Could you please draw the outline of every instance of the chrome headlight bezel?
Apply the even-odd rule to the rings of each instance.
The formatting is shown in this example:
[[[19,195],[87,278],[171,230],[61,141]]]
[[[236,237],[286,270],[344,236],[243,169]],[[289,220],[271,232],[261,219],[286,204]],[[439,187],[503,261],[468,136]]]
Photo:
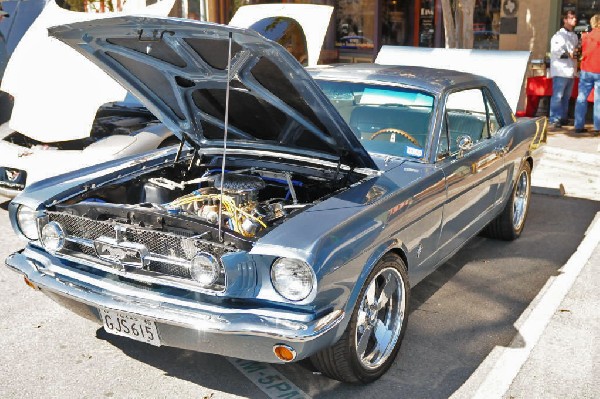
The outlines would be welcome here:
[[[216,283],[221,275],[221,267],[219,262],[216,257],[209,253],[205,252],[198,252],[192,259],[190,263],[190,273],[192,280],[204,287],[209,287]]]
[[[52,221],[43,226],[41,230],[40,241],[42,245],[48,252],[53,253],[58,252],[63,249],[66,241],[66,235],[63,228],[59,223]],[[49,239],[50,240],[54,240],[53,244]]]
[[[312,268],[305,262],[301,260],[290,258],[278,258],[273,263],[271,267],[271,282],[273,287],[277,293],[287,300],[294,302],[300,302],[312,297],[316,289],[316,277]]]
[[[23,236],[29,240],[39,240],[39,233],[37,224],[37,220],[39,212],[31,208],[24,205],[20,205],[17,209],[16,216],[16,220],[19,231]]]

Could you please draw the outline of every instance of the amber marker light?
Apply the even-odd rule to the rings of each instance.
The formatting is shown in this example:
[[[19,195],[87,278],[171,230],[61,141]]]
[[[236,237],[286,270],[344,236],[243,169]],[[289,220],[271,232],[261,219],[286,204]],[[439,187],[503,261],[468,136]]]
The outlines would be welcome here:
[[[36,290],[39,288],[31,281],[26,277],[24,277],[24,281],[26,285]]]
[[[289,362],[294,360],[296,358],[296,354],[295,350],[291,347],[287,345],[281,344],[276,344],[273,349],[275,354],[277,358],[285,362]]]

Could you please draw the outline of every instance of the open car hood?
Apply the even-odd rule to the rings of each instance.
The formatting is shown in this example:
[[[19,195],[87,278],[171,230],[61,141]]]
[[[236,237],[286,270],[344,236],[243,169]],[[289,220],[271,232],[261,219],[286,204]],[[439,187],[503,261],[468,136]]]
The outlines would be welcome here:
[[[10,93],[14,98],[14,105],[9,123],[11,128],[33,139],[46,143],[74,140],[89,137],[95,116],[99,107],[106,103],[123,100],[127,94],[126,90],[95,65],[82,57],[72,49],[55,39],[48,36],[47,28],[54,25],[141,12],[154,15],[167,15],[171,9],[175,0],[161,0],[147,7],[139,9],[132,7],[121,13],[89,13],[69,11],[61,8],[53,1],[49,1],[45,7],[18,44],[9,61],[2,82],[1,90]]]
[[[222,146],[225,124],[225,111],[229,38],[232,37],[228,130],[228,146],[265,149],[337,161],[350,167],[376,169],[374,162],[336,110],[306,71],[284,48],[251,30],[189,20],[140,16],[124,16],[90,22],[84,22],[50,28],[49,33],[78,51],[99,66],[131,92],[175,134],[195,146]]]

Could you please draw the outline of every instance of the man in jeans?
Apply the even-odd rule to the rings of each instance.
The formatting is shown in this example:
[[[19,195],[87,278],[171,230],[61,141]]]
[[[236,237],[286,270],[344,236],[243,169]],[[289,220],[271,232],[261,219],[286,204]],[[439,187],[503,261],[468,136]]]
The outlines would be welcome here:
[[[585,132],[584,126],[587,108],[587,98],[593,87],[595,87],[595,92],[593,112],[593,118],[595,134],[596,136],[600,130],[600,14],[596,14],[590,19],[592,31],[582,34],[582,56],[580,77],[575,112],[575,133],[581,133]]]
[[[550,68],[553,81],[553,90],[550,103],[550,122],[556,128],[560,128],[567,121],[568,105],[574,82],[574,78],[577,71],[578,43],[578,39],[577,34],[572,31],[578,22],[574,11],[567,11],[563,16],[563,26],[559,31],[555,33],[551,39],[551,47]]]

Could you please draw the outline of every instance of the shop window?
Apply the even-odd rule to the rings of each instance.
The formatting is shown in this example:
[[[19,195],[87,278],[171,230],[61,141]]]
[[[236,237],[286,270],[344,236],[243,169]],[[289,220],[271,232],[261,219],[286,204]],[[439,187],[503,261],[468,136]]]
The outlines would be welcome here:
[[[412,23],[409,27],[409,21],[413,22],[409,15],[414,6],[410,0],[383,0],[383,7],[382,34],[382,44],[389,45],[412,45],[412,37],[410,33],[412,30]]]
[[[568,1],[564,0],[562,2],[562,12],[570,11],[574,11],[577,17],[577,22],[578,24],[575,28],[575,32],[578,33],[586,31],[589,29],[590,18],[596,13],[600,12],[598,4],[598,0],[572,0]],[[562,27],[562,20],[560,24]]]
[[[501,0],[477,0],[476,3],[473,21],[474,41],[473,48],[478,49],[499,49],[499,43]]]
[[[375,27],[375,20],[376,0],[336,0],[335,5],[336,11],[335,15],[336,31],[336,47],[340,49],[360,50],[372,52],[374,45],[374,40],[376,32]]]

